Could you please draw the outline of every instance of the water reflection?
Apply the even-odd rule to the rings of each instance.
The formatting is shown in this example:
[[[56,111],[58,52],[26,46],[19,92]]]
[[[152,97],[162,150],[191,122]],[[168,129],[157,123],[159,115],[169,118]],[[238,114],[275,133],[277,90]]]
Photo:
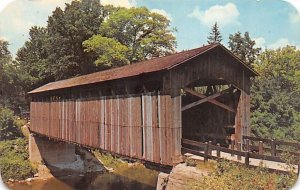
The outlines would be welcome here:
[[[81,190],[129,190],[133,189],[144,190],[155,190],[157,180],[158,172],[151,170],[145,168],[141,166],[133,166],[135,167],[119,168],[115,173],[91,173],[84,176],[78,176],[80,175],[73,176],[52,178],[48,180],[44,181],[34,181],[29,183],[21,184],[15,184],[9,187],[14,190],[68,190],[72,189]]]

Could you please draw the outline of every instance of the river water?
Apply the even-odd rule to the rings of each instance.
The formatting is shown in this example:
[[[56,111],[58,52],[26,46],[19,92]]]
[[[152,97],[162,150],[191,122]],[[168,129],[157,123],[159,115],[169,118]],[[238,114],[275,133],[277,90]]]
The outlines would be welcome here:
[[[157,181],[158,172],[153,170],[148,169],[138,165],[139,166],[126,167],[118,168],[115,172],[111,173],[90,173],[83,176],[77,175],[62,177],[51,178],[46,180],[37,180],[30,182],[22,183],[16,183],[9,185],[9,188],[13,190],[74,190],[72,189],[79,190],[155,190]]]

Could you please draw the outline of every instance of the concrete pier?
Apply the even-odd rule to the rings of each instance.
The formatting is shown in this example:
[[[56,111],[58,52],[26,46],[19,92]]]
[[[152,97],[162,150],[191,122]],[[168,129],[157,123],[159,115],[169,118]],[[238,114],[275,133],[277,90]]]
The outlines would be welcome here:
[[[70,163],[75,161],[76,159],[75,149],[75,145],[66,143],[64,142],[57,142],[42,138],[34,135],[35,134],[30,134],[29,137],[29,159],[31,162],[38,163],[42,163],[42,160],[51,165],[64,164]]]

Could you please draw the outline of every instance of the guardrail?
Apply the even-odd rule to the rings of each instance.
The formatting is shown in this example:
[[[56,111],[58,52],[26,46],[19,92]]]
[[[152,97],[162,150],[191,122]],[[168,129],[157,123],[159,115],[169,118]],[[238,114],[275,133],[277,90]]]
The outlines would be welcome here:
[[[280,157],[276,156],[276,145],[277,145],[279,141],[269,141],[275,144],[275,147],[273,144],[273,155],[269,155],[263,154],[263,146],[260,147],[260,151],[257,153],[251,151],[250,140],[248,137],[245,137],[245,142],[246,143],[242,144],[238,141],[235,145],[233,140],[233,142],[230,147],[230,148],[223,147],[218,144],[217,145],[213,145],[211,141],[205,143],[191,140],[187,139],[182,139],[182,152],[185,153],[189,153],[204,157],[204,161],[207,161],[209,159],[215,159],[220,158],[221,152],[231,154],[231,156],[237,156],[237,160],[241,161],[242,159],[240,158],[245,157],[244,162],[246,166],[249,166],[249,162],[250,158],[258,159],[283,163],[286,163],[286,161]],[[298,168],[298,176],[300,172],[300,163],[298,158],[297,162]],[[216,156],[212,155],[213,150],[217,151],[216,152]],[[286,143],[283,145],[288,145],[289,143],[284,142]]]

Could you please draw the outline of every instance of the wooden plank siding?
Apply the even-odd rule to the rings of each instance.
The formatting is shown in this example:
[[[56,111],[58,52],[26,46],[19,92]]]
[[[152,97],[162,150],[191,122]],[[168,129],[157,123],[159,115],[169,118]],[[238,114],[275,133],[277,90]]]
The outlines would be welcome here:
[[[180,126],[178,123],[175,128],[172,123],[173,113],[178,112],[172,111],[172,99],[170,95],[158,95],[154,93],[146,93],[139,96],[130,96],[102,97],[98,99],[89,100],[84,98],[72,100],[65,100],[46,102],[31,102],[31,131],[56,139],[79,144],[90,147],[103,149],[110,152],[129,157],[166,165],[173,165],[176,157],[180,156],[181,146],[177,145],[181,142],[180,133]]]

